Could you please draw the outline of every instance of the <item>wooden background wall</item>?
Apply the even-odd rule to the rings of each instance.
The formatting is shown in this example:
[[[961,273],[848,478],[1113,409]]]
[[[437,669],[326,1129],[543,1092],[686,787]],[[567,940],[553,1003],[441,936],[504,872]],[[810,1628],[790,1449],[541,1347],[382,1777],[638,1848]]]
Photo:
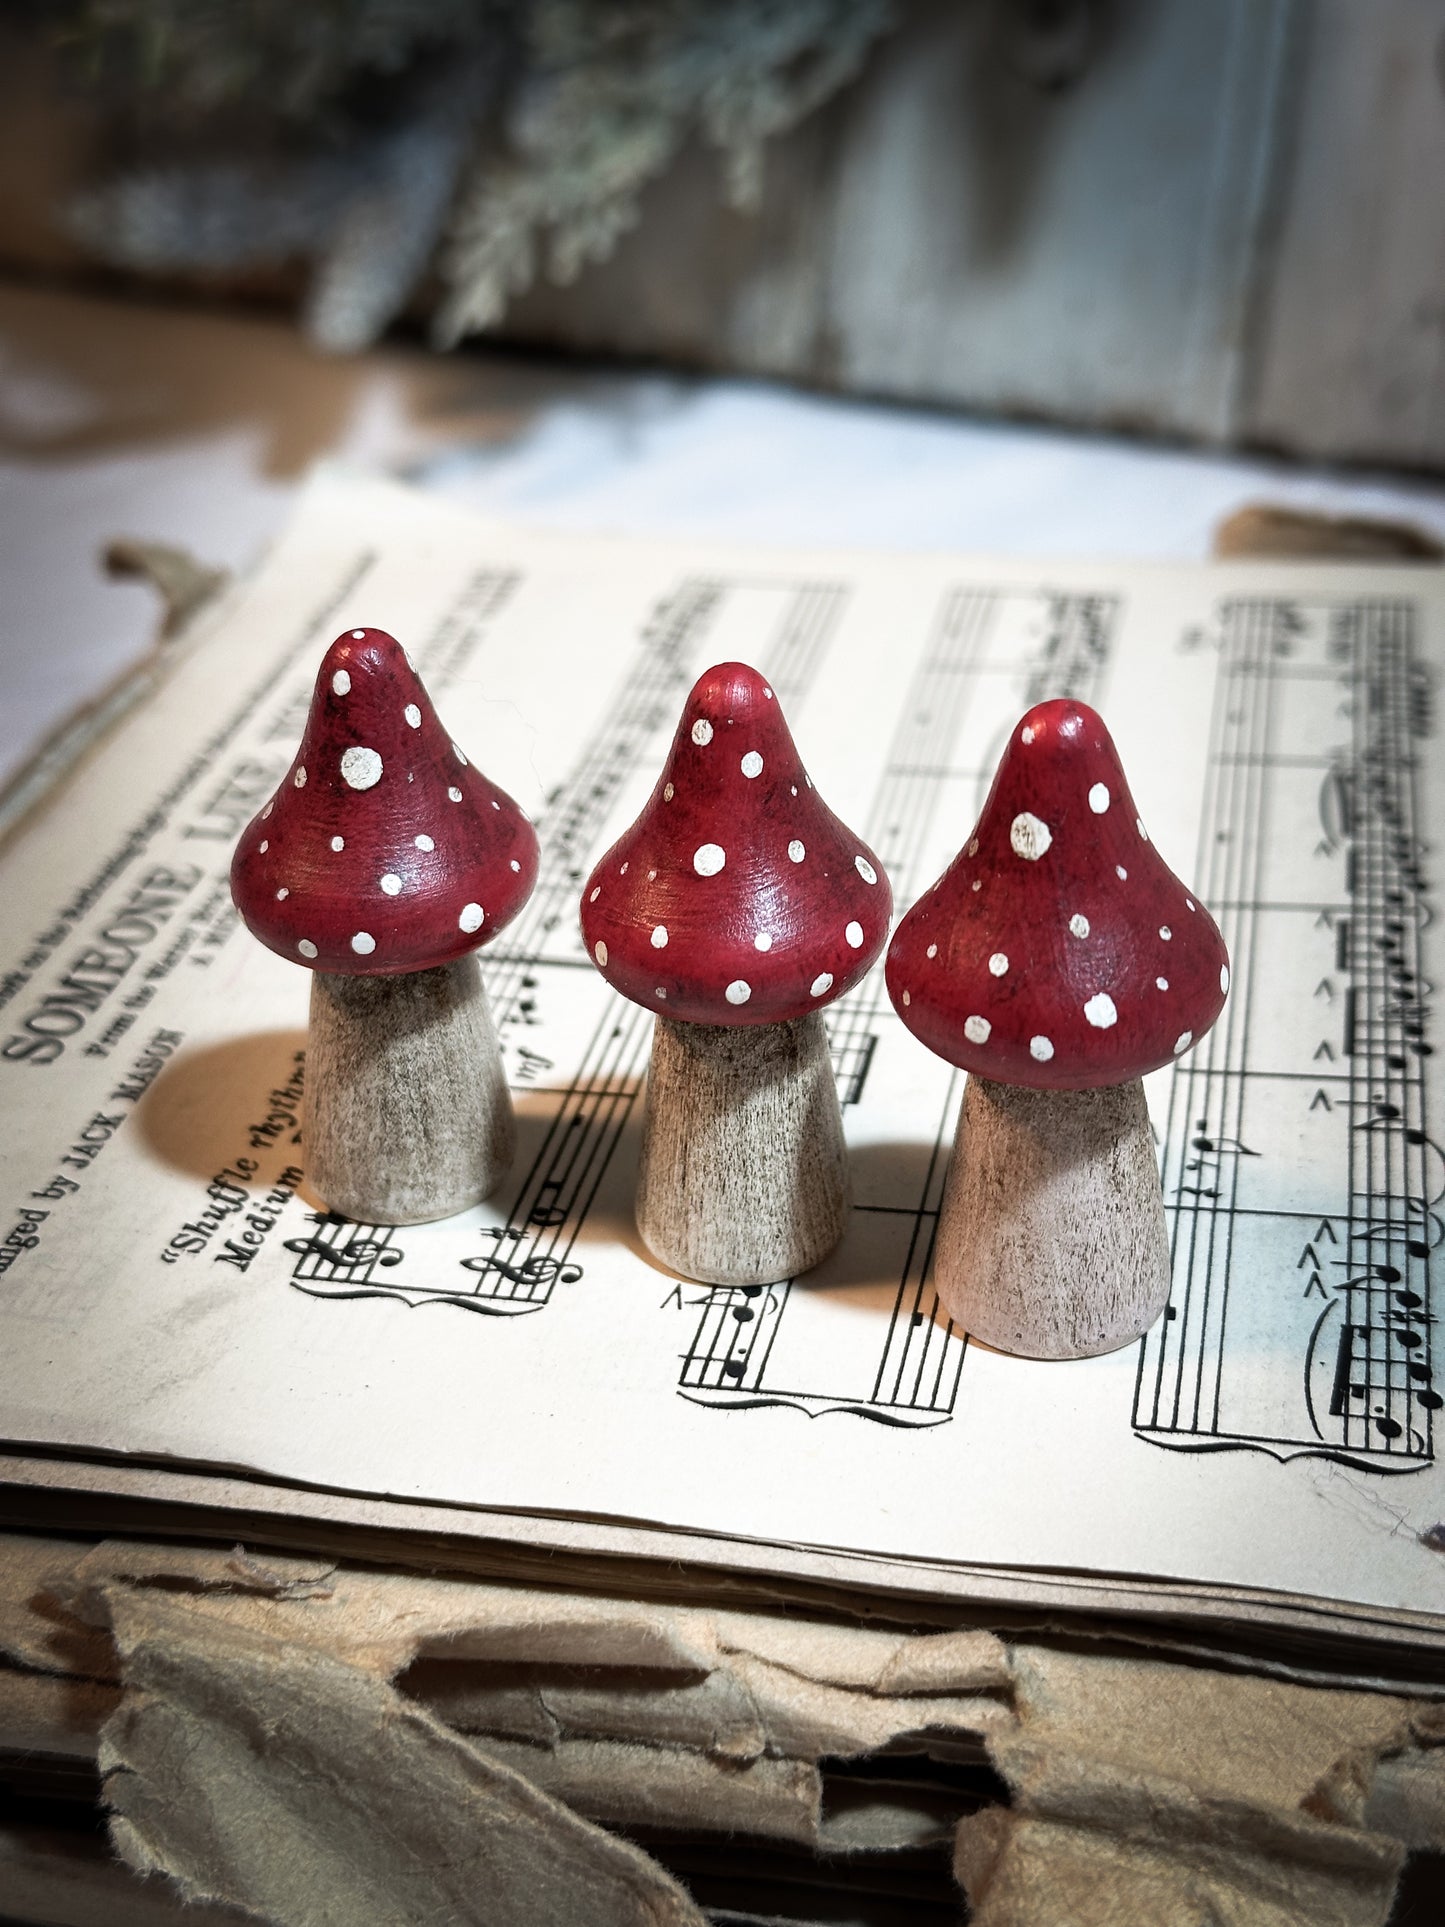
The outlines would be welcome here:
[[[1445,0],[1120,0],[1097,9],[1097,33],[1073,81],[1051,90],[1032,77],[1003,7],[953,0],[920,6],[848,95],[769,154],[763,206],[755,216],[718,213],[716,163],[698,152],[650,194],[643,221],[614,258],[567,290],[539,290],[514,308],[508,330],[523,338],[749,370],[872,394],[1332,457],[1445,467]]]
[[[1028,0],[898,0],[905,21],[859,81],[796,134],[768,150],[762,206],[746,215],[722,207],[716,157],[694,150],[646,196],[643,219],[612,260],[565,289],[541,288],[514,305],[502,332],[526,342],[767,374],[856,393],[1394,466],[1445,467],[1445,0],[1036,0],[1033,11],[1063,22],[1052,37],[1024,32]],[[77,257],[48,214],[86,142],[72,104],[47,102],[35,76],[0,45],[0,264],[64,274]],[[272,298],[296,284],[271,277]]]

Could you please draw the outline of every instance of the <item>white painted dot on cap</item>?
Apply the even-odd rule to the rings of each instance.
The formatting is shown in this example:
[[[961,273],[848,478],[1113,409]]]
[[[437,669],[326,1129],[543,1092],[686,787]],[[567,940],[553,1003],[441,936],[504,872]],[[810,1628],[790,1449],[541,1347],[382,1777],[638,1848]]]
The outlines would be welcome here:
[[[319,954],[316,944],[310,940],[303,938],[298,941],[297,947],[300,954],[309,959],[314,959]]]
[[[1167,991],[1169,988],[1169,981],[1161,975],[1155,979],[1157,989],[1161,991]]]
[[[979,847],[979,839],[975,836],[968,844],[966,853],[971,857],[977,854]]]
[[[905,989],[901,995],[901,1002],[905,1008],[911,1006],[911,994],[909,990]]]
[[[1089,1025],[1103,1029],[1111,1028],[1117,1021],[1117,1009],[1112,999],[1107,993],[1098,992],[1083,1005],[1083,1012]]]
[[[1030,1038],[1030,1054],[1036,1061],[1045,1062],[1051,1060],[1054,1054],[1054,1047],[1051,1040],[1045,1035],[1040,1034]]]
[[[307,772],[304,764],[296,770],[293,780],[295,787],[300,788],[305,786],[307,779]]]
[[[763,767],[763,758],[757,751],[750,751],[743,756],[740,763],[741,771],[745,778],[754,779],[761,774]]]
[[[340,763],[340,772],[347,785],[357,791],[368,791],[379,781],[383,773],[383,764],[380,756],[373,748],[354,746],[343,752]]]
[[[589,898],[589,902],[595,902],[600,895],[601,886],[595,886],[590,893]]]
[[[598,940],[594,946],[594,957],[599,966],[606,967],[609,957],[608,945],[602,940]]]
[[[988,969],[993,976],[1000,977],[1006,974],[1009,968],[1009,960],[1007,954],[1000,952],[995,952],[988,958]]]
[[[258,847],[259,853],[265,855],[269,849],[269,840],[262,840]]]
[[[862,854],[855,856],[855,869],[867,885],[875,885],[877,881],[877,873],[874,867]]]
[[[805,845],[798,839],[793,839],[788,843],[787,854],[791,861],[795,863],[800,863],[804,860],[806,853]]]
[[[630,861],[624,861],[620,866],[619,871],[619,875],[626,875],[630,867]]]
[[[454,803],[460,803],[463,799],[463,793],[460,788],[453,786],[449,786],[447,793],[449,799]]]
[[[991,1022],[980,1015],[972,1014],[965,1018],[964,1029],[965,1036],[970,1042],[981,1045],[987,1041],[991,1033]]]
[[[666,987],[658,986],[655,992],[657,998],[665,1001],[667,997]]]
[[[771,950],[773,939],[771,933],[764,931],[757,933],[753,940],[754,947],[757,951],[765,953]]]
[[[1110,803],[1110,792],[1107,786],[1101,782],[1096,782],[1088,791],[1088,800],[1091,811],[1096,814],[1102,814],[1108,810]]]
[[[1159,935],[1162,941],[1172,941],[1172,929],[1166,925],[1159,928]]]
[[[711,722],[704,718],[698,718],[693,724],[691,732],[691,739],[697,746],[707,746],[712,740],[714,731]]]
[[[468,759],[464,753],[456,743],[452,742],[451,747],[457,759],[464,767],[468,766]]]
[[[351,936],[351,947],[354,952],[361,955],[371,954],[376,948],[375,938],[369,933],[364,931],[360,931]]]
[[[339,836],[333,836],[330,840],[330,847],[333,852],[338,853],[344,849],[344,838]]]
[[[861,924],[854,919],[845,926],[845,939],[849,946],[856,949],[861,948],[864,940],[864,934]]]
[[[1180,1034],[1173,1047],[1173,1053],[1176,1057],[1189,1047],[1193,1040],[1193,1032],[1187,1030]]]
[[[429,835],[421,834],[414,837],[414,846],[419,850],[425,852],[432,852],[435,847],[434,841]]]
[[[764,685],[763,692],[765,698],[771,700],[773,697],[773,692],[770,686]]]
[[[1192,898],[1186,896],[1185,900],[1187,908],[1192,913],[1196,911],[1197,906]]]
[[[832,973],[819,973],[810,986],[810,994],[815,998],[823,995],[832,987],[833,979]]]
[[[652,881],[655,880],[658,873],[656,869],[650,869],[648,872],[648,881]]]
[[[1142,840],[1149,841],[1148,833],[1141,819],[1136,819],[1136,826],[1138,833]]]
[[[982,879],[975,879],[972,884],[972,890],[976,892],[980,891],[982,887]]]
[[[1034,739],[1034,731],[1032,727],[1028,725],[1024,725],[1020,733],[1022,742],[1026,745],[1031,745]]]
[[[1220,988],[1222,993],[1228,995],[1230,980],[1230,974],[1227,966],[1222,966],[1220,973]]]
[[[332,678],[331,686],[334,694],[338,696],[344,696],[350,693],[351,687],[351,678],[348,671],[343,668],[335,671]]]
[[[652,947],[659,949],[666,947],[668,940],[668,931],[666,925],[660,924],[653,928],[650,939]]]
[[[790,786],[790,792],[793,797],[797,797],[798,791],[796,784],[795,785]]]
[[[275,892],[276,901],[283,901],[290,895],[289,888],[283,886]]]
[[[1090,933],[1090,927],[1089,920],[1081,914],[1076,913],[1070,917],[1068,926],[1071,933],[1077,938],[1082,940],[1088,937]]]
[[[390,896],[395,896],[401,893],[402,885],[402,878],[395,873],[386,873],[379,878],[379,886],[384,893]]]
[[[926,953],[927,959],[935,959],[938,953],[938,946],[936,942],[930,944],[927,949]]]
[[[1116,865],[1115,870],[1116,876],[1121,880],[1127,880],[1128,876],[1128,871],[1124,866]]]
[[[421,721],[421,712],[418,706],[414,704],[408,704],[404,710],[404,718],[408,725],[415,729],[420,727]]]
[[[262,820],[269,819],[274,807],[274,800],[267,803],[262,812]]]
[[[458,917],[458,927],[465,933],[471,934],[481,927],[484,920],[484,911],[479,903],[469,902],[463,908]]]
[[[515,873],[520,873],[521,865],[517,859],[511,859],[509,867]]]
[[[491,806],[494,810],[500,811],[501,806],[499,801],[493,798]]]
[[[1010,827],[1010,842],[1015,854],[1027,861],[1037,861],[1047,852],[1052,842],[1052,834],[1047,824],[1031,812],[1025,811],[1015,815]]]
[[[670,782],[664,787],[663,796],[664,801],[668,802],[672,801],[675,794],[675,786]]]
[[[751,986],[744,980],[739,979],[729,983],[726,987],[724,994],[728,1002],[734,1005],[741,1005],[747,1002],[751,995]]]
[[[726,861],[726,854],[723,848],[715,843],[704,843],[694,851],[693,864],[696,873],[707,878],[716,875],[724,868]]]

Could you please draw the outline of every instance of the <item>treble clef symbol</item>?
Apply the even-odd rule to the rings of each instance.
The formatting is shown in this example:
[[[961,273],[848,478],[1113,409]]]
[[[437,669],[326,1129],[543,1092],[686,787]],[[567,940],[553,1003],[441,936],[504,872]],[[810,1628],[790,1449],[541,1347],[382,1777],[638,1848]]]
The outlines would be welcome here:
[[[500,1276],[515,1284],[526,1285],[550,1284],[555,1282],[570,1283],[580,1280],[583,1274],[581,1267],[552,1257],[533,1255],[518,1264],[509,1264],[494,1252],[469,1257],[460,1261],[464,1268],[480,1273]]]
[[[285,1249],[297,1255],[313,1255],[336,1267],[349,1270],[374,1265],[392,1267],[402,1262],[403,1254],[400,1250],[370,1239],[354,1239],[344,1246],[330,1246],[317,1236],[285,1240]]]

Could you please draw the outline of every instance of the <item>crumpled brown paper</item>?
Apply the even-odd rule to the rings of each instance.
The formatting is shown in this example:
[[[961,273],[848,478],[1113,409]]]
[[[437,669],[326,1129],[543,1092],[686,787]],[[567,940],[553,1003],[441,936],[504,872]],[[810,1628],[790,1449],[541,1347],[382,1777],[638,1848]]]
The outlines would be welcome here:
[[[642,1852],[592,1826],[375,1678],[316,1649],[214,1622],[161,1593],[115,1589],[108,1602],[126,1685],[125,1701],[103,1730],[99,1757],[116,1845],[132,1867],[168,1872],[189,1898],[232,1901],[290,1927],[389,1927],[412,1922],[512,1922],[545,1927],[703,1927],[703,1917],[680,1887]]]
[[[939,1794],[888,1786],[887,1761],[900,1750],[948,1762],[992,1760],[1012,1795],[959,1823],[954,1865],[982,1927],[1383,1927],[1405,1848],[1445,1847],[1445,1705],[1396,1695],[1320,1687],[973,1631],[911,1633],[795,1611],[728,1611],[361,1568],[235,1549],[0,1538],[0,1645],[18,1670],[0,1671],[0,1730],[54,1752],[82,1752],[114,1703],[112,1686],[69,1694],[74,1680],[124,1683],[100,1748],[118,1837],[129,1858],[274,1921],[506,1920],[510,1927],[560,1920],[565,1881],[605,1869],[583,1921],[694,1919],[691,1904],[654,1864],[586,1821],[767,1839],[831,1853],[896,1854],[940,1837]],[[506,1911],[476,1899],[478,1830],[508,1835],[485,1849],[513,1882]],[[879,1786],[828,1811],[830,1761],[877,1761]]]
[[[1016,1728],[990,1739],[993,1760],[1012,1790],[1012,1806],[963,1818],[958,1830],[955,1869],[973,1904],[976,1927],[1031,1927],[1051,1919],[1092,1927],[1374,1927],[1387,1920],[1406,1847],[1445,1844],[1445,1748],[1441,1709],[1384,1695],[1310,1688],[1158,1662],[1034,1649],[1015,1649]],[[1382,1764],[1409,1758],[1409,1776],[1392,1773],[1376,1795]]]

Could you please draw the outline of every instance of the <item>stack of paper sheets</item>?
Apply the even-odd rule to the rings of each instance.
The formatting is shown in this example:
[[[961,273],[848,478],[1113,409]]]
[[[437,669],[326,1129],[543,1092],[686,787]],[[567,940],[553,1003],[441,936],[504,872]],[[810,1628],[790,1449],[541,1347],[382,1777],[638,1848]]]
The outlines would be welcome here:
[[[1254,565],[1175,568],[738,551],[540,536],[488,524],[399,488],[332,478],[316,484],[266,565],[208,616],[181,660],[32,807],[0,856],[0,1420],[6,1516],[108,1527],[139,1523],[692,1596],[748,1592],[886,1607],[905,1619],[1059,1619],[1212,1650],[1241,1646],[1283,1670],[1405,1680],[1437,1674],[1445,1639],[1445,1481],[1436,1457],[1431,1273],[1441,1233],[1432,907],[1445,810],[1434,743],[1445,595],[1436,571]],[[629,1217],[650,1023],[589,968],[575,925],[581,880],[646,797],[694,676],[731,657],[770,676],[819,792],[884,858],[902,911],[965,841],[1008,727],[1031,701],[1070,692],[1106,714],[1154,842],[1220,919],[1235,967],[1226,1013],[1200,1048],[1149,1082],[1175,1254],[1170,1310],[1138,1347],[1078,1364],[1028,1363],[969,1344],[938,1310],[928,1279],[931,1242],[962,1080],[902,1030],[875,971],[828,1014],[857,1198],[845,1244],[815,1275],[748,1292],[678,1281],[643,1255]],[[359,622],[400,637],[459,743],[537,819],[543,868],[530,905],[481,957],[522,1126],[513,1178],[489,1204],[438,1225],[402,1230],[330,1220],[306,1194],[300,1129],[307,976],[249,938],[228,900],[230,849],[288,767],[326,643]]]

